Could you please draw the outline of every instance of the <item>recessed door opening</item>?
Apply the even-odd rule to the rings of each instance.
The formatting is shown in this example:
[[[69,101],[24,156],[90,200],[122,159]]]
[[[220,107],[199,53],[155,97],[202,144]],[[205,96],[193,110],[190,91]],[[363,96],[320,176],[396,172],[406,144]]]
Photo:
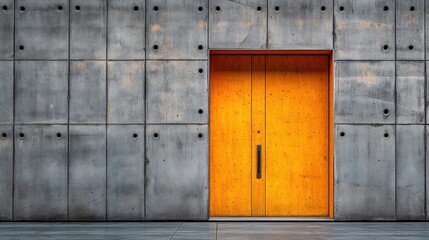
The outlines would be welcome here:
[[[210,217],[333,217],[333,209],[332,110],[332,57],[330,52],[287,52],[241,51],[216,51],[211,54],[210,67],[210,202]]]

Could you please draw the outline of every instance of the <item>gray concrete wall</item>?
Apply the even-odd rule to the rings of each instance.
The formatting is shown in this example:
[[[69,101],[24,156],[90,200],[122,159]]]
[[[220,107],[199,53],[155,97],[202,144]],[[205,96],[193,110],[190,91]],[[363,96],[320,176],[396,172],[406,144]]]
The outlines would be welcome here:
[[[0,220],[206,220],[208,216],[208,125],[209,49],[333,49],[335,61],[335,177],[335,220],[429,220],[428,162],[428,93],[427,74],[429,0],[118,0],[0,0]]]

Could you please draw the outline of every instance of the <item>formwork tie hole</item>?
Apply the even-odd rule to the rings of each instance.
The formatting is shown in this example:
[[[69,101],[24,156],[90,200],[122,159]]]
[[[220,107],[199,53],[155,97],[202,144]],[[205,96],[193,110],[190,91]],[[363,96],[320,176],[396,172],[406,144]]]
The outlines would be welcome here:
[[[388,138],[389,136],[388,132],[387,134],[386,132],[384,135],[385,138]]]
[[[201,6],[199,6],[198,9],[199,12],[202,12],[203,11],[203,7]]]
[[[3,11],[7,11],[8,9],[9,8],[5,5],[3,5],[2,8]]]
[[[325,12],[326,11],[326,7],[324,6],[322,6],[321,9],[322,12]]]
[[[60,11],[64,10],[63,9],[63,6],[60,5],[56,8]]]
[[[261,5],[260,7],[259,5],[257,8],[257,11],[261,11],[262,9]]]
[[[205,48],[201,45],[199,45],[198,48],[199,51],[201,51]]]
[[[138,134],[136,133],[135,132],[132,136],[132,137],[135,141],[138,137]]]
[[[154,51],[158,51],[159,47],[158,45],[153,45],[153,49]]]
[[[24,46],[22,45],[20,45],[19,48],[20,50],[24,50]]]
[[[199,133],[198,136],[199,139],[203,139],[203,134],[201,133]]]
[[[199,73],[203,73],[203,69],[201,68],[199,68],[198,71]]]
[[[280,7],[279,6],[275,6],[275,10],[277,13],[280,9]]]
[[[389,8],[388,6],[384,6],[383,10],[386,12],[390,9]]]
[[[158,133],[154,133],[153,136],[154,139],[158,139],[159,138],[159,134]]]
[[[198,112],[200,115],[203,114],[204,110],[203,112],[203,109],[199,109]]]
[[[346,9],[342,6],[340,6],[339,9],[340,11],[344,11]]]
[[[75,5],[75,9],[78,13],[79,12],[81,8],[80,7],[78,4],[76,7]]]
[[[415,11],[415,7],[413,6],[411,6],[410,9],[410,11],[413,11],[411,12]]]
[[[389,47],[388,45],[383,45],[383,47],[382,47],[384,51],[388,51]]]
[[[134,6],[133,9],[136,13],[139,9],[139,7],[138,6]]]
[[[342,137],[346,136],[345,135],[345,132],[341,132],[340,135]]]
[[[7,137],[7,134],[6,133],[2,133],[2,137],[5,138]]]
[[[220,12],[221,9],[220,6],[216,6],[216,8],[215,8],[217,12]]]
[[[383,112],[385,116],[388,116],[389,114],[389,110],[388,109],[384,109],[384,111]]]
[[[159,7],[158,6],[154,6],[153,9],[156,13],[159,9]]]
[[[21,12],[25,12],[25,7],[23,6],[21,6],[20,9]]]
[[[22,133],[20,133],[19,136],[19,138],[23,139],[25,135]]]
[[[414,49],[413,45],[411,45],[407,48],[411,51]]]
[[[57,133],[57,135],[56,135],[59,140],[62,136],[62,134],[61,133]]]

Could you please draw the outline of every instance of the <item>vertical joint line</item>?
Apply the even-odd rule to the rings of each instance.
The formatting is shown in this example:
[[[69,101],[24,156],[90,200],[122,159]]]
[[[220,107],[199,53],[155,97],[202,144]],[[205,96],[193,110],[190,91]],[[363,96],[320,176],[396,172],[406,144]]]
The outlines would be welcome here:
[[[108,17],[109,1],[105,1],[105,24],[106,22],[105,31],[105,43],[106,41],[105,50],[105,90],[106,94],[105,99],[105,146],[106,144],[105,152],[106,156],[105,161],[106,166],[105,171],[106,180],[105,178],[105,194],[106,198],[105,201],[106,205],[105,216],[105,220],[107,220],[108,214],[108,124],[107,119],[108,111],[108,69],[107,71],[108,65],[108,26],[109,28],[108,21]]]
[[[68,3],[69,4],[68,9],[68,63],[68,78],[67,101],[68,105],[67,106],[68,110],[67,111],[67,144],[67,220],[70,220],[70,100],[71,96],[70,87],[71,71],[70,48],[71,42],[70,44],[71,35],[70,37],[71,29],[71,0],[69,0]]]

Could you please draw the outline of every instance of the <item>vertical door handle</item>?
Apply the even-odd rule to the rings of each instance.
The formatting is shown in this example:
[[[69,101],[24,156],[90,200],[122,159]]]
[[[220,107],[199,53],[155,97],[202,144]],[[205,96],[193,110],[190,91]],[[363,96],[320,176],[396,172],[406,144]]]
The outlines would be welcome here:
[[[257,177],[258,179],[261,178],[261,145],[257,145]]]

